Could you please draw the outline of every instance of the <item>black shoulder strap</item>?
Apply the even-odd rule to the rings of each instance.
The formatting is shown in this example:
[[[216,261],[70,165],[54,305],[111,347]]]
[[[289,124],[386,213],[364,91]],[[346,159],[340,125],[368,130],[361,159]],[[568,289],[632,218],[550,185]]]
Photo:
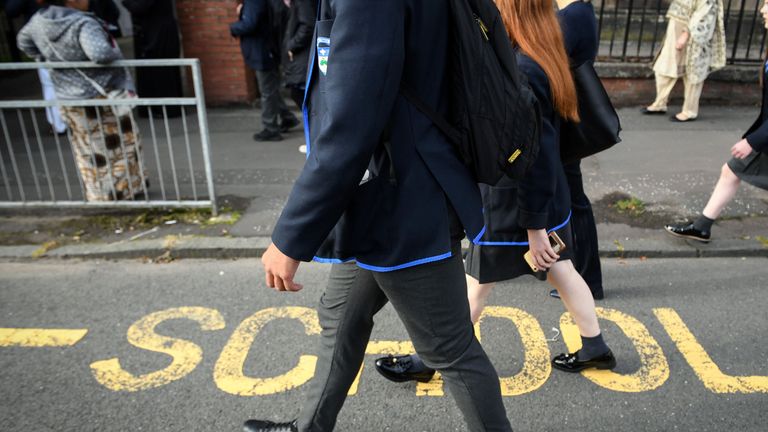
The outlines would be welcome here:
[[[447,122],[443,116],[435,111],[424,102],[406,87],[403,84],[400,89],[400,93],[413,105],[433,122],[437,127],[453,144],[458,145],[461,141],[459,132],[451,125]]]

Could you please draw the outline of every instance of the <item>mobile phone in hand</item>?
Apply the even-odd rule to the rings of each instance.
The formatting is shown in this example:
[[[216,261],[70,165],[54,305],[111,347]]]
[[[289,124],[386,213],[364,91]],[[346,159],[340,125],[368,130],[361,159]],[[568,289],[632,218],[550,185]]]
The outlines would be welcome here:
[[[555,253],[559,254],[566,249],[565,244],[555,231],[549,232],[548,238],[551,246]],[[530,250],[523,255],[525,260],[534,272],[538,272],[539,270],[535,264]]]

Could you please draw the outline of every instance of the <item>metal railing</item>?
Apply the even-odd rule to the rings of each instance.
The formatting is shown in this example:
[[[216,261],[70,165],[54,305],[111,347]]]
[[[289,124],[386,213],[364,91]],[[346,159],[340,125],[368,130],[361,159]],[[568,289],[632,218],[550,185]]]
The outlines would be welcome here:
[[[210,208],[215,215],[217,210],[210,151],[210,143],[200,63],[198,59],[166,59],[160,60],[123,60],[104,65],[86,62],[0,63],[0,71],[13,70],[111,68],[190,67],[195,97],[165,98],[100,99],[64,100],[0,100],[0,185],[0,208],[46,207],[51,208],[145,208],[168,207]],[[39,125],[46,124],[45,109],[52,107],[82,107],[94,111],[100,128],[104,126],[102,111],[107,107],[125,106],[146,107],[148,118],[137,120],[136,109],[130,112],[130,121],[139,127],[136,148],[143,190],[136,195],[131,191],[133,199],[119,200],[112,186],[112,199],[107,201],[88,201],[84,184],[77,165],[72,131],[61,137],[56,132],[42,133]],[[179,118],[169,116],[168,107],[179,107]],[[188,111],[196,111],[197,121],[188,122]],[[120,131],[120,146],[123,146],[122,125]],[[110,176],[113,168],[110,163],[108,167]],[[199,146],[192,146],[193,141],[199,142]],[[105,140],[102,129],[100,140]]]
[[[667,23],[665,16],[671,0],[593,0],[599,27],[600,47],[597,58],[602,61],[640,62],[651,61],[661,46],[665,35]],[[727,46],[727,64],[746,63],[762,62],[766,47],[766,32],[760,12],[763,0],[723,0],[725,30]]]

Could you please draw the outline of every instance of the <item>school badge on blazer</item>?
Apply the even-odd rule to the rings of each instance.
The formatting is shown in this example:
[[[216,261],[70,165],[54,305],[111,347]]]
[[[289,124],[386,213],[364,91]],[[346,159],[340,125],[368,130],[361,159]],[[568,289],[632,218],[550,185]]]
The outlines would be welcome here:
[[[321,72],[324,76],[327,74],[327,70],[330,51],[330,38],[324,37],[318,37],[317,40],[318,66]]]

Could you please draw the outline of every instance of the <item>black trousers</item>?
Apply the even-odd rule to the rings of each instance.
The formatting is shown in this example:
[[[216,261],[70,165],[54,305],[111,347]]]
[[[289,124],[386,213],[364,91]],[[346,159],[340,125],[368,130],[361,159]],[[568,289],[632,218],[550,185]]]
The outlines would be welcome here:
[[[580,168],[580,161],[568,164],[564,164],[564,168],[570,192],[572,213],[570,226],[572,230],[574,249],[573,263],[576,269],[585,280],[595,298],[604,298],[596,223],[590,202],[584,191],[582,175]]]
[[[458,244],[451,258],[436,262],[391,272],[374,272],[359,268],[353,263],[333,265],[328,285],[320,301],[318,312],[322,331],[317,365],[299,419],[299,431],[304,432],[333,431],[337,416],[362,363],[373,325],[373,317],[387,302],[391,302],[407,330],[415,347],[425,364],[440,371],[447,386],[463,415],[469,431],[512,431],[501,398],[498,375],[475,337],[470,317],[464,272]],[[376,425],[370,425],[364,430],[377,430]],[[402,429],[409,430],[408,425],[402,425]]]

